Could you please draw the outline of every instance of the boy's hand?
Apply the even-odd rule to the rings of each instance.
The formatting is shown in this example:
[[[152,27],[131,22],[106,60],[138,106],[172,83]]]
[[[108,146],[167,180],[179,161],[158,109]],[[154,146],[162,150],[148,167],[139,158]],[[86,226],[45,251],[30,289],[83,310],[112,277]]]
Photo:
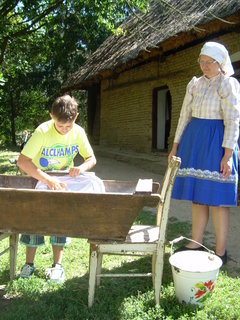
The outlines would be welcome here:
[[[87,158],[85,159],[83,163],[79,166],[70,168],[69,170],[69,174],[71,177],[75,177],[80,175],[80,174],[90,170],[96,163],[96,159],[94,155]]]
[[[46,182],[47,185],[50,190],[59,190],[59,191],[63,190],[67,190],[67,185],[65,183],[61,182],[58,180],[54,178],[50,177],[49,178]]]
[[[81,174],[81,170],[80,167],[73,167],[69,169],[69,174],[71,177],[75,177]]]

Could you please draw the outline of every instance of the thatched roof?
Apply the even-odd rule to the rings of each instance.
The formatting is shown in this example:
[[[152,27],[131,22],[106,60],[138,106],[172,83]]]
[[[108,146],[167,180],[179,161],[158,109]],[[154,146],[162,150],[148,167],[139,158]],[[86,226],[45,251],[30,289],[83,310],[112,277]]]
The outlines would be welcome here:
[[[212,35],[230,31],[239,28],[240,24],[240,0],[172,0],[163,2],[168,4],[161,4],[160,0],[155,0],[151,6],[152,10],[147,13],[135,15],[131,18],[127,20],[121,25],[120,34],[108,37],[79,70],[69,77],[63,88],[64,91],[80,88],[86,88],[94,83],[98,83],[101,79],[111,77],[146,60],[165,55],[171,52],[182,49],[188,45],[202,41]]]

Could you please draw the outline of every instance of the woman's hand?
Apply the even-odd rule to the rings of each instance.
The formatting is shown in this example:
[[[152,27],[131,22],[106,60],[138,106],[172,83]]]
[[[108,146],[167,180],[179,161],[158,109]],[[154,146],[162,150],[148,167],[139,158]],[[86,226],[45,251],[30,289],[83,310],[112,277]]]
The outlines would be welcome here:
[[[225,153],[221,161],[220,166],[220,173],[221,171],[224,178],[228,178],[232,172],[232,156],[233,150],[231,149],[225,148]]]
[[[172,157],[176,155],[177,154],[178,144],[179,143],[173,143],[172,149],[169,154],[168,157],[168,163],[171,161]]]

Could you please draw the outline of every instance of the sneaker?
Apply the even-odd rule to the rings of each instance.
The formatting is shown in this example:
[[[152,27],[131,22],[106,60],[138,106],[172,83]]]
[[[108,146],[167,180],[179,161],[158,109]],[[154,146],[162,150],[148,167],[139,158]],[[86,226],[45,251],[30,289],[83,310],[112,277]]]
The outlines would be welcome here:
[[[50,281],[52,281],[58,283],[63,283],[64,281],[64,270],[62,266],[58,264],[56,264],[52,266],[53,267],[49,269],[46,274],[46,278]]]
[[[29,278],[34,272],[34,268],[35,270],[34,266],[28,265],[30,264],[25,264],[21,269],[19,276],[19,278]]]

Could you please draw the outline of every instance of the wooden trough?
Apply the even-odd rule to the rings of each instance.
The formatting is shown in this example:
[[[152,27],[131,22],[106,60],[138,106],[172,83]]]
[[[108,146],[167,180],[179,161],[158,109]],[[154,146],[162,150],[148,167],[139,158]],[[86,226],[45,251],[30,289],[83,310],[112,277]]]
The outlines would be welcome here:
[[[135,191],[136,189],[137,181],[126,181],[104,180],[106,193],[88,193],[36,190],[34,189],[37,182],[35,179],[27,176],[18,176],[0,175],[0,233],[21,233],[45,235],[54,235],[104,240],[124,240],[135,219],[143,207],[156,207],[160,199],[158,183],[152,183],[152,192],[139,193]]]

